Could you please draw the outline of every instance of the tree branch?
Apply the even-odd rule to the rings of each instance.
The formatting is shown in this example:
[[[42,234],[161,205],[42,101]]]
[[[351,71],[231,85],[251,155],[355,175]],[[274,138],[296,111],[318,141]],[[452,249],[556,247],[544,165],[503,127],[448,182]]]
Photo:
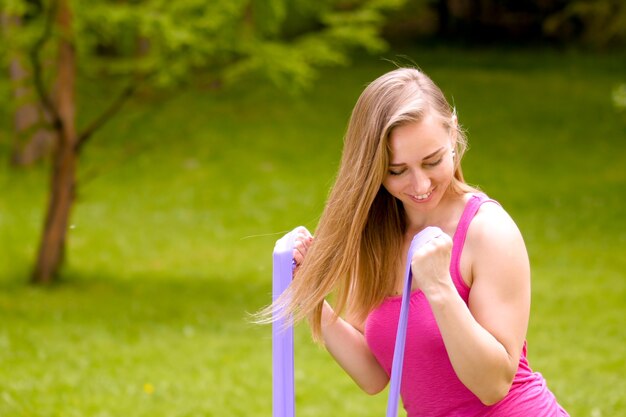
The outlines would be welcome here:
[[[33,71],[33,79],[35,89],[44,109],[52,116],[52,123],[55,130],[59,130],[62,125],[62,121],[54,104],[46,89],[43,78],[43,70],[41,62],[41,51],[51,36],[53,24],[55,17],[58,1],[53,1],[49,9],[48,14],[45,19],[44,29],[40,38],[38,38],[29,52],[29,56]]]
[[[77,152],[79,152],[85,144],[99,128],[100,128],[114,116],[133,95],[137,88],[137,81],[132,82],[125,87],[110,105],[110,106],[103,111],[102,114],[92,121],[83,132],[79,134],[76,145]]]

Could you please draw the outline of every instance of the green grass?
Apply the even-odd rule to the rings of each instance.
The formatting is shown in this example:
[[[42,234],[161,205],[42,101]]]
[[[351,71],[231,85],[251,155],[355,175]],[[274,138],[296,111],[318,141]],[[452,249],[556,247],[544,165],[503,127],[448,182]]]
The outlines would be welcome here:
[[[90,142],[80,166],[83,182],[73,216],[68,260],[62,283],[46,290],[25,285],[36,247],[46,196],[46,167],[14,172],[2,164],[0,177],[0,416],[257,416],[271,414],[270,328],[251,325],[246,316],[269,301],[272,243],[285,231],[302,223],[313,230],[338,163],[342,136],[352,105],[365,84],[393,66],[375,58],[359,58],[353,68],[325,70],[315,88],[299,98],[248,83],[224,94],[195,89],[167,98],[146,96],[132,103]],[[433,48],[405,52],[440,84],[455,103],[472,144],[465,161],[466,178],[500,201],[515,219],[524,234],[533,266],[533,306],[528,338],[531,366],[542,374],[572,416],[618,417],[626,410],[626,355],[625,306],[626,234],[623,205],[626,194],[626,116],[612,108],[610,92],[625,77],[624,57],[545,51],[468,50]],[[369,397],[361,393],[325,352],[312,344],[304,326],[297,328],[297,412],[299,416],[379,416],[384,413],[386,396]],[[87,92],[94,87],[83,81],[82,114],[93,114],[106,98],[107,91]],[[0,156],[6,161],[8,134],[5,121],[0,130]]]

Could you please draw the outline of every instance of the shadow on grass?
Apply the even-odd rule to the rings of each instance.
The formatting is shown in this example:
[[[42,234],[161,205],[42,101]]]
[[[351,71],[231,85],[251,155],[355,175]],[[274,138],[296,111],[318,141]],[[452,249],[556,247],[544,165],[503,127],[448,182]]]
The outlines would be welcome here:
[[[165,276],[134,276],[122,279],[109,275],[87,276],[78,275],[72,272],[67,274],[57,283],[47,286],[37,286],[14,280],[4,280],[0,282],[0,308],[6,320],[34,320],[40,322],[52,317],[64,316],[77,321],[108,322],[113,324],[131,321],[151,326],[191,322],[217,330],[221,328],[240,329],[258,327],[251,323],[249,315],[271,300],[271,285],[261,285],[243,275],[216,275],[193,278],[169,278]]]

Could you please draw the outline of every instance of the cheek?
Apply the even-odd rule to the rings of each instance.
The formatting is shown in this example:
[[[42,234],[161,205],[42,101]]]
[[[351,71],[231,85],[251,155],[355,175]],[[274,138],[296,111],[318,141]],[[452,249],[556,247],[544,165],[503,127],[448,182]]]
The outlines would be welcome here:
[[[387,191],[390,194],[395,196],[402,187],[402,182],[401,178],[398,178],[388,175],[383,182],[382,185]]]
[[[454,176],[454,163],[451,161],[441,165],[439,170],[435,173],[433,173],[433,178],[440,182],[447,182],[451,181]]]

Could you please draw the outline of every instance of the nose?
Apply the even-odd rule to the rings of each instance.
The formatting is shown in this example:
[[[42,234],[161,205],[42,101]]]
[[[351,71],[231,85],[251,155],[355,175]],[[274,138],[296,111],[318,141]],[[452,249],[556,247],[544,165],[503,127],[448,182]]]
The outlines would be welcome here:
[[[425,172],[421,170],[416,170],[413,174],[411,179],[412,183],[411,185],[414,195],[421,195],[427,193],[430,189],[431,184],[431,180]]]

